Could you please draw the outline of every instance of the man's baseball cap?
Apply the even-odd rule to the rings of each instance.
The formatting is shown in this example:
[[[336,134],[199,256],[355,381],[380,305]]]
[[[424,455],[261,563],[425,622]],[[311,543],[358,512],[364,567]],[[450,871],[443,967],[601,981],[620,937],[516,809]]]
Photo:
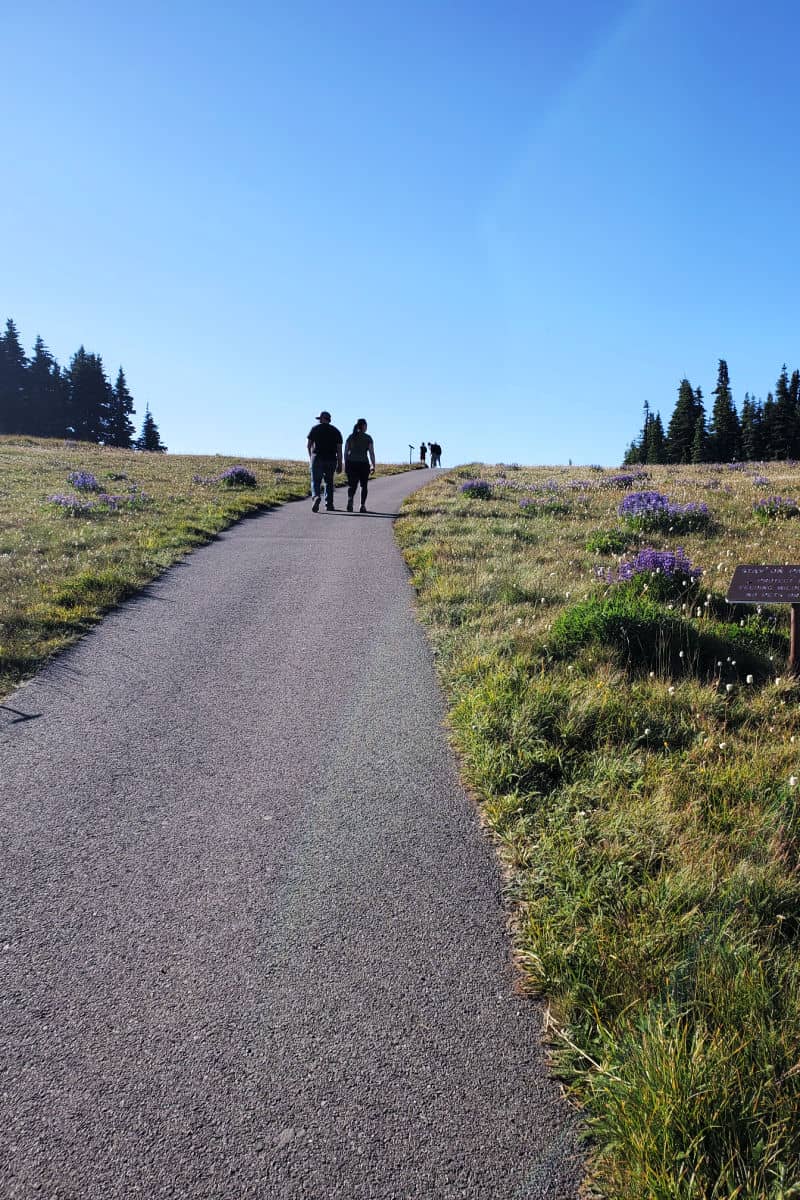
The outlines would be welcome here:
[[[316,419],[319,420],[324,420],[322,419],[331,420],[331,413],[325,410],[322,410]]]

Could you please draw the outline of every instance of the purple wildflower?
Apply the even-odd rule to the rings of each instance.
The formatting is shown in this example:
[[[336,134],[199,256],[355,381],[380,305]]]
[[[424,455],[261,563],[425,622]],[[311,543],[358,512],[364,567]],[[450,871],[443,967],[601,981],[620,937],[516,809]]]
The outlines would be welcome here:
[[[491,485],[488,481],[480,479],[472,479],[464,482],[461,486],[460,491],[469,498],[474,498],[489,499],[492,495],[492,489]]]
[[[665,513],[669,510],[670,502],[667,496],[656,491],[641,491],[631,493],[625,497],[618,507],[618,513],[622,516],[633,517],[648,516],[655,513]]]
[[[68,481],[77,489],[81,491],[101,491],[101,487],[96,478],[92,473],[84,471],[72,471],[68,477]]]
[[[233,487],[237,486],[253,488],[257,486],[257,480],[255,475],[248,469],[240,465],[236,465],[228,468],[219,476],[219,480],[224,486]]]
[[[696,581],[702,574],[702,568],[693,566],[682,548],[678,547],[677,551],[661,551],[651,548],[642,549],[631,559],[623,559],[618,565],[618,579],[622,581],[630,579],[636,575],[647,574],[657,574],[673,577],[679,575],[687,580]]]
[[[800,507],[796,500],[778,496],[764,497],[753,505],[754,513],[762,518],[777,517],[793,517],[800,514]]]
[[[96,506],[94,502],[84,497],[73,494],[56,493],[47,498],[48,502],[60,508],[65,514],[74,516],[87,514],[95,510]]]

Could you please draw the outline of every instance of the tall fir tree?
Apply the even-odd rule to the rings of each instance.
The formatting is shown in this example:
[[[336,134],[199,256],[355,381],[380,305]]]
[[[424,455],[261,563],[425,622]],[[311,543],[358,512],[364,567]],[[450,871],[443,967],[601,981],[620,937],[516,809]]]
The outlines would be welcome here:
[[[128,388],[123,369],[120,365],[116,382],[112,390],[106,425],[105,441],[108,445],[128,449],[132,448],[135,430],[131,417],[134,412],[134,403]]]
[[[691,462],[695,464],[707,461],[707,437],[704,414],[701,413],[696,420],[695,429],[692,442],[691,453]]]
[[[651,415],[645,428],[644,451],[644,461],[648,464],[658,464],[666,462],[666,440],[660,413],[656,411],[655,415]]]
[[[625,456],[624,461],[625,465],[644,464],[646,460],[648,431],[651,418],[649,402],[645,400],[643,406],[643,422],[639,437],[631,443]]]
[[[69,392],[70,426],[74,437],[79,440],[99,443],[103,441],[106,434],[111,396],[111,388],[104,371],[101,356],[94,354],[88,354],[82,345],[72,358],[67,375]]]
[[[797,445],[797,423],[796,402],[792,399],[789,376],[787,367],[784,363],[776,384],[775,395],[775,406],[772,427],[772,449],[774,459],[788,459],[794,455]]]
[[[67,389],[59,365],[45,344],[41,336],[37,336],[27,373],[28,411],[30,420],[28,432],[43,437],[62,437],[66,434],[69,422]]]
[[[167,452],[167,446],[162,443],[157,426],[147,404],[141,432],[135,444],[137,450],[156,452]]]
[[[740,457],[741,436],[739,418],[733,401],[727,364],[725,360],[720,359],[717,384],[714,390],[714,401],[709,432],[710,451],[713,460],[720,462],[732,462]]]
[[[697,420],[696,397],[688,379],[683,378],[678,389],[678,398],[667,428],[667,456],[670,463],[688,463],[691,459],[692,447]]]
[[[0,335],[0,433],[14,434],[27,432],[26,428],[27,416],[27,397],[26,384],[27,358],[20,342],[18,331],[13,321],[10,317],[6,323],[6,332]]]
[[[769,392],[763,405],[761,425],[761,457],[765,460],[771,461],[778,457],[774,450],[777,443],[775,431],[775,402],[772,392]]]
[[[748,461],[757,461],[763,457],[763,432],[762,427],[763,417],[761,404],[747,393],[745,393],[742,409],[741,420],[741,437],[742,459]]]

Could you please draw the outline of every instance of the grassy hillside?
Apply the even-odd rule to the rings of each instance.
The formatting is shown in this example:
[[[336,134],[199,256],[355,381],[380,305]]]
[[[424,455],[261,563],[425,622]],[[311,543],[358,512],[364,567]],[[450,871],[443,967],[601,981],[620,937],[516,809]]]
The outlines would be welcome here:
[[[309,494],[308,462],[205,456],[163,455],[114,450],[93,445],[40,439],[0,437],[0,698],[35,671],[45,659],[76,639],[111,607],[140,588],[197,545],[207,542],[240,517]],[[225,477],[226,470],[242,465],[254,477],[254,486],[248,478]],[[378,475],[408,469],[403,466],[381,465]]]
[[[594,1140],[593,1178],[604,1195],[628,1198],[781,1198],[800,1194],[800,683],[786,676],[788,607],[728,607],[723,599],[737,562],[800,562],[800,507],[800,467],[769,463],[757,469],[654,468],[646,479],[600,470],[475,468],[449,473],[409,499],[398,529],[451,703],[452,738],[506,864],[520,969],[529,986],[547,996],[557,1069],[586,1110]]]

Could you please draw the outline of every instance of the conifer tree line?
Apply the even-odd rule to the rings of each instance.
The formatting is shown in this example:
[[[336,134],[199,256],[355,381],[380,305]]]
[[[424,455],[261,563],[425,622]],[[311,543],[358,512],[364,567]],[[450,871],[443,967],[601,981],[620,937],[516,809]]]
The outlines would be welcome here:
[[[128,449],[167,451],[148,406],[139,436],[134,436],[134,401],[121,365],[113,386],[106,376],[101,357],[80,347],[72,357],[68,368],[63,370],[48,349],[41,337],[37,336],[31,357],[26,356],[15,323],[9,317],[4,333],[0,333],[0,434],[18,434],[42,437],[65,437]]]
[[[794,370],[790,376],[784,363],[774,391],[768,394],[764,402],[746,393],[739,413],[733,400],[727,363],[720,358],[717,382],[714,391],[710,417],[707,416],[701,388],[693,389],[688,379],[681,380],[674,410],[665,432],[659,412],[653,413],[645,401],[643,427],[638,437],[629,446],[624,458],[625,464],[687,463],[780,460],[800,457],[800,371]]]

